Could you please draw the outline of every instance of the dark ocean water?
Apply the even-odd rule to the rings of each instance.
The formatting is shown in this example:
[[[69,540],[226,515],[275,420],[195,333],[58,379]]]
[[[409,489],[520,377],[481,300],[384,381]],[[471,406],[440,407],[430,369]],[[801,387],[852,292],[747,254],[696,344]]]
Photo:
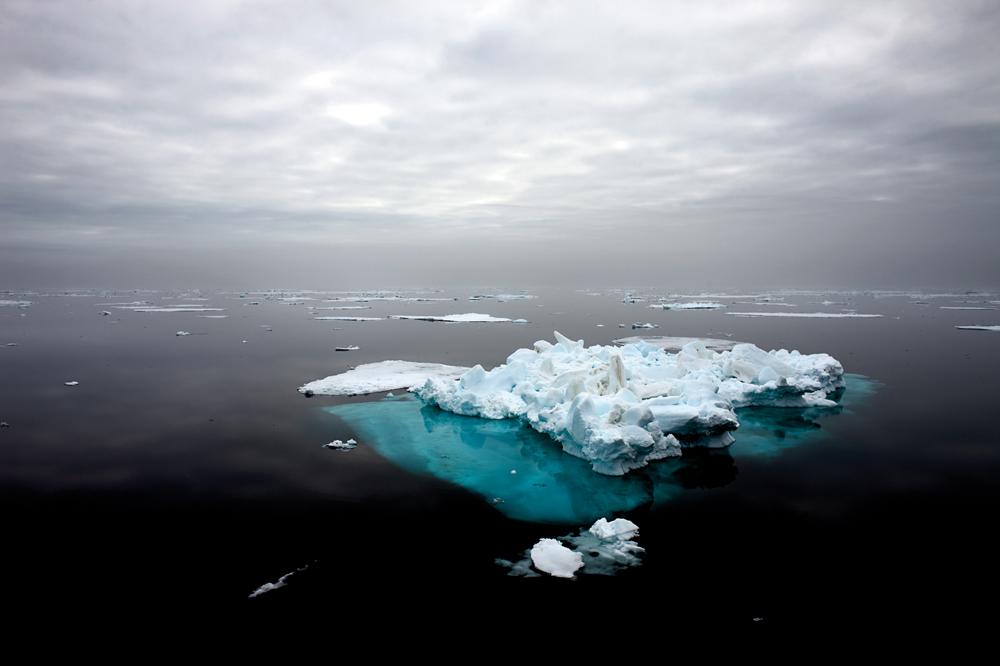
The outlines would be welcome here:
[[[659,311],[621,302],[622,293],[535,290],[536,300],[468,301],[469,289],[428,295],[459,297],[455,302],[371,302],[372,310],[318,312],[323,315],[443,314],[477,312],[530,320],[529,324],[446,324],[415,321],[333,322],[312,320],[308,301],[295,306],[262,296],[204,292],[197,302],[179,292],[70,295],[56,292],[3,297],[33,301],[31,307],[0,307],[0,421],[0,491],[6,600],[27,622],[101,602],[110,614],[206,613],[239,620],[295,615],[386,612],[420,622],[431,599],[469,621],[560,608],[599,616],[602,608],[649,608],[630,621],[651,626],[663,622],[844,625],[976,617],[979,599],[996,595],[994,526],[1000,497],[1000,446],[995,426],[1000,390],[1000,333],[957,331],[954,324],[1000,324],[1000,310],[946,310],[939,306],[979,305],[998,296],[788,295],[789,307],[738,304],[747,298],[721,297],[722,311]],[[629,334],[729,337],[764,347],[831,353],[857,378],[848,387],[844,410],[813,422],[781,410],[746,413],[732,449],[642,471],[626,492],[589,479],[587,466],[552,449],[542,453],[575,485],[574,496],[539,516],[489,501],[491,478],[480,493],[366,442],[347,415],[375,424],[394,413],[377,406],[342,407],[383,397],[304,398],[297,386],[361,363],[398,359],[490,367],[555,330],[595,345]],[[494,559],[516,559],[538,539],[573,533],[605,507],[640,524],[644,564],[615,576],[572,580],[510,578]],[[844,308],[885,315],[877,319],[748,319],[725,315],[727,311],[837,312]],[[226,319],[206,319],[192,313],[138,313],[108,305],[135,300],[225,308]],[[416,409],[407,412],[416,424],[452,433],[454,424]],[[301,568],[283,588],[248,600],[258,586]],[[355,436],[362,445],[347,453],[324,450],[321,443]],[[525,452],[549,443],[514,432]],[[639,321],[661,325],[650,332],[618,328]],[[629,501],[608,504],[601,493],[626,494]],[[358,344],[361,351],[336,354],[334,346]]]

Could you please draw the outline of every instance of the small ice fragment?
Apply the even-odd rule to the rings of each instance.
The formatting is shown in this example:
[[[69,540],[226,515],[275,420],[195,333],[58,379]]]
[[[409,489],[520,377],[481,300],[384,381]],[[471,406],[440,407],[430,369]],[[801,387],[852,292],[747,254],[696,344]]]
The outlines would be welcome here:
[[[110,316],[112,313],[109,311],[105,310],[101,312],[102,317],[103,316]]]
[[[72,380],[74,381],[68,381],[64,382],[65,387],[66,386],[70,386],[70,387],[79,385],[78,381]]]
[[[5,344],[9,347],[14,347],[18,346],[18,343],[10,342]]]
[[[10,424],[8,422],[4,421],[0,421],[0,428],[9,428],[10,426]]]
[[[490,502],[494,505],[496,505],[504,502],[503,498],[497,497],[493,497]]]
[[[1000,332],[1000,325],[963,325],[961,326],[955,326],[956,329],[962,330],[983,331]]]
[[[361,347],[354,345],[350,345],[344,346],[335,347],[335,351],[340,352],[358,351]]]
[[[658,327],[658,324],[648,323],[650,322],[644,323],[638,323],[632,323],[632,329],[650,329]]]
[[[350,439],[345,442],[338,439],[322,445],[322,448],[331,449],[341,451],[348,451],[356,448],[357,444],[356,440]]]
[[[191,334],[190,332],[184,331],[177,331],[175,335],[178,336],[190,336]]]
[[[584,566],[582,554],[573,551],[561,544],[557,539],[543,538],[532,547],[530,557],[535,568],[556,577],[565,578],[572,578],[577,570]]]
[[[299,568],[282,576],[274,583],[266,583],[258,588],[247,597],[251,599],[266,593],[286,586],[289,578],[295,574],[306,570],[308,565]]]
[[[242,341],[241,339],[241,344],[245,344],[248,343],[248,340],[244,339]]]
[[[517,474],[517,470],[515,469],[511,469],[510,472],[511,475],[515,475]]]
[[[383,397],[388,398],[395,397],[393,393],[390,391]]]

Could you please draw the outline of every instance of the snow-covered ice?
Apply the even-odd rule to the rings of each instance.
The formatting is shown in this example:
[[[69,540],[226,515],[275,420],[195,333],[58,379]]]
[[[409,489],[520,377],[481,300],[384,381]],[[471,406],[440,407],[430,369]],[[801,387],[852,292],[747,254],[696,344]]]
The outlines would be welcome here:
[[[835,313],[815,312],[811,313],[795,312],[728,312],[725,314],[741,317],[773,317],[796,318],[878,318],[884,316],[880,314],[866,314],[849,312],[847,313]]]
[[[577,570],[584,566],[582,555],[568,548],[555,539],[543,538],[531,548],[530,555],[532,563],[536,569],[556,577],[567,578],[572,578]]]
[[[312,318],[315,320],[326,321],[351,321],[355,322],[372,321],[380,321],[384,319],[380,317],[365,317],[343,316],[321,316]]]
[[[474,313],[460,313],[462,314],[440,315],[390,315],[389,319],[410,320],[417,320],[433,322],[464,323],[529,323],[524,319],[513,319],[493,316],[488,314]]]
[[[118,309],[124,309],[142,313],[176,313],[187,312],[191,313],[214,312],[220,312],[226,310],[223,308],[213,308],[196,306],[192,307],[166,307],[144,306],[114,306]]]
[[[488,371],[478,365],[464,373],[456,383],[452,376],[432,376],[414,391],[426,402],[455,413],[492,419],[517,418],[559,442],[565,452],[584,459],[599,473],[619,476],[655,460],[681,455],[682,446],[726,447],[735,440],[730,432],[740,425],[734,409],[752,405],[791,407],[827,407],[837,405],[827,396],[843,387],[843,366],[827,353],[806,355],[786,350],[766,352],[750,344],[737,344],[730,351],[714,352],[698,341],[687,344],[677,354],[669,354],[654,345],[643,343],[587,347],[556,332],[556,344],[539,340],[532,349],[519,349],[508,357],[506,363]]]
[[[412,387],[424,384],[429,378],[454,379],[469,370],[467,367],[397,360],[389,360],[376,363],[364,364],[346,372],[308,383],[298,389],[302,393],[311,393],[317,395],[351,395],[372,393]]]
[[[255,598],[263,594],[286,586],[289,578],[295,574],[306,570],[308,565],[299,568],[282,576],[274,583],[268,582],[258,588],[247,597],[251,599]]]
[[[1000,325],[961,325],[959,326],[955,326],[956,329],[963,330],[983,331],[1000,332]]]
[[[725,308],[724,304],[716,302],[703,301],[705,302],[679,302],[657,303],[647,306],[652,309],[677,310],[708,310]]]
[[[631,329],[649,329],[656,328],[660,325],[656,324],[647,322],[646,323],[636,322],[631,325]]]

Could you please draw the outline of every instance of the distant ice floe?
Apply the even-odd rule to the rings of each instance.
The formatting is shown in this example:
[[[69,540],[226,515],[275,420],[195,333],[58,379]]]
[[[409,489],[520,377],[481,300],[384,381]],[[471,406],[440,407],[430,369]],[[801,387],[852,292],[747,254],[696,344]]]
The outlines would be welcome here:
[[[659,459],[680,456],[682,447],[725,447],[735,441],[730,432],[740,426],[734,409],[754,405],[789,407],[833,407],[837,404],[827,396],[844,387],[842,364],[827,354],[806,355],[786,350],[766,352],[750,344],[735,345],[732,350],[716,353],[697,341],[684,346],[678,354],[668,354],[656,346],[642,342],[621,346],[587,346],[555,332],[556,344],[538,340],[532,349],[519,349],[508,357],[506,363],[488,371],[477,365],[458,379],[433,376],[413,391],[426,402],[451,412],[490,419],[517,418],[560,443],[564,451],[588,461],[596,472],[619,476]]]
[[[325,311],[334,310],[338,311],[353,310],[359,310],[372,309],[372,306],[366,305],[355,305],[351,306],[342,306],[320,307],[312,307],[313,310],[321,310]]]
[[[24,308],[28,307],[32,305],[32,301],[18,300],[0,300],[0,307],[6,307],[4,306]]]
[[[335,347],[335,351],[340,352],[345,352],[356,351],[360,350],[360,347],[356,345],[349,345],[345,346],[341,346]]]
[[[79,385],[79,381],[74,380],[72,381],[68,381],[64,382],[64,385],[69,387],[73,387]]]
[[[185,336],[190,336],[191,334],[190,332],[181,330],[176,332],[175,335],[180,337]]]
[[[202,307],[198,305],[184,306],[165,306],[161,307],[145,305],[119,305],[114,308],[128,310],[135,312],[146,313],[176,313],[187,312],[192,313],[215,312],[220,312],[225,310],[225,308]]]
[[[636,322],[631,325],[631,329],[649,329],[658,328],[659,326],[658,324],[646,322],[647,323]]]
[[[1000,332],[1000,325],[962,325],[954,327],[957,329],[962,330],[985,331],[996,332]]]
[[[408,320],[416,320],[434,322],[461,323],[529,323],[524,319],[513,319],[493,316],[488,314],[472,313],[461,313],[463,314],[440,315],[390,315],[389,319]]]
[[[795,312],[727,312],[726,314],[739,317],[773,317],[796,318],[879,318],[884,315],[879,314],[866,314],[849,312],[845,313],[833,313],[815,312],[811,313]]]
[[[321,316],[312,318],[315,320],[326,321],[352,321],[356,322],[369,321],[381,321],[385,319],[381,317],[365,317],[343,316]]]
[[[199,315],[200,318],[217,319],[223,319],[228,318],[228,315]]]
[[[529,294],[482,294],[478,295],[469,296],[468,300],[474,301],[492,299],[500,301],[521,300],[528,300],[537,298],[537,296]]]
[[[974,311],[989,310],[995,310],[995,307],[977,306],[940,306],[940,309],[949,310],[970,310]]]
[[[469,367],[397,360],[389,360],[376,363],[364,364],[346,372],[308,383],[298,389],[302,393],[318,395],[356,395],[408,388],[424,384],[430,378],[453,379],[468,371]]]
[[[346,296],[326,299],[326,302],[352,302],[356,303],[377,302],[432,302],[455,301],[459,299],[452,297],[410,297],[394,295],[363,295],[361,296]]]
[[[286,574],[282,576],[274,583],[269,582],[262,585],[249,595],[248,598],[251,599],[255,598],[261,595],[286,586],[289,578],[296,574],[304,571],[308,569],[308,565],[306,565]]]
[[[564,536],[559,539],[542,538],[527,552],[522,560],[514,562],[497,558],[496,563],[507,568],[512,576],[536,577],[540,571],[559,578],[574,578],[577,573],[593,575],[613,575],[622,569],[641,565],[640,555],[646,551],[635,542],[639,528],[635,523],[621,518],[610,521],[602,517],[588,529],[582,529],[575,535]]]
[[[648,307],[652,309],[677,310],[711,310],[725,308],[724,304],[716,302],[703,301],[705,302],[675,302],[650,304]]]
[[[668,352],[675,352],[679,351],[688,344],[694,342],[700,342],[708,349],[719,352],[731,350],[736,345],[745,343],[726,339],[666,336],[630,336],[617,339],[612,342],[619,345],[634,344],[642,342],[659,348]]]

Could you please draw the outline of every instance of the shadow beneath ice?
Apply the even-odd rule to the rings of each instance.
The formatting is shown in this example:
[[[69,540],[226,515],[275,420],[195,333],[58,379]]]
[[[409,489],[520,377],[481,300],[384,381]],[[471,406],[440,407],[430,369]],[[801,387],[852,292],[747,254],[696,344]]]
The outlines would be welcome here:
[[[667,502],[688,490],[720,488],[733,482],[738,474],[736,459],[742,456],[773,456],[790,447],[799,446],[823,435],[818,419],[840,413],[875,390],[875,383],[856,375],[849,375],[837,408],[747,408],[738,411],[741,424],[734,445],[727,450],[687,449],[681,458],[664,460],[622,477],[595,474],[587,462],[564,453],[558,443],[515,420],[493,420],[458,415],[425,405],[412,396],[328,406],[322,409],[344,421],[356,433],[359,440],[390,461],[411,472],[436,477],[475,492],[509,518],[531,522],[580,525],[601,517],[624,513],[647,504]]]

